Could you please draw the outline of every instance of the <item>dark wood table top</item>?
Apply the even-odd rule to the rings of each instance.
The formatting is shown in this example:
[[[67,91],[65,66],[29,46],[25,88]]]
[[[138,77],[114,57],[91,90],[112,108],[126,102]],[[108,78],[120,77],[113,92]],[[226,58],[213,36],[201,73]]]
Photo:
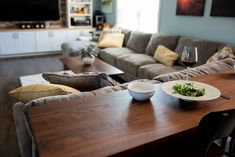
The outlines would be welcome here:
[[[235,108],[235,72],[228,72],[226,73],[199,77],[192,80],[194,80],[210,84],[218,88],[222,93],[231,97],[231,100],[227,100],[220,97],[216,100],[190,103],[183,103],[176,98],[169,96],[162,92],[160,83],[156,85],[157,89],[155,94],[149,101],[139,102],[132,99],[127,90],[101,95],[74,99],[70,101],[54,103],[52,102],[44,105],[29,107],[29,116],[39,152],[40,157],[51,157],[49,156],[66,157],[76,156],[83,157],[90,157],[124,155],[143,148],[143,147],[186,134],[190,131],[195,130],[201,118],[208,113],[213,111],[217,111]]]
[[[103,61],[98,58],[96,58],[94,63],[91,65],[84,65],[79,56],[75,56],[77,57],[64,57],[60,58],[60,59],[66,68],[73,71],[74,73],[91,72],[100,72],[105,73],[109,75],[116,75],[123,74],[124,72],[109,64]]]

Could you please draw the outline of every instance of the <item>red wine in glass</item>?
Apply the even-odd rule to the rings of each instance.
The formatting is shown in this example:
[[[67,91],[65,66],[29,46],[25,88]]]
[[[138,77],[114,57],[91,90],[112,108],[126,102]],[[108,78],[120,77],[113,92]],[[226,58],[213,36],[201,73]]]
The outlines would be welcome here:
[[[187,75],[186,79],[188,80],[189,73],[190,67],[191,66],[192,66],[197,63],[198,59],[198,54],[197,47],[189,46],[184,46],[183,52],[181,57],[181,61],[187,66]]]
[[[192,60],[182,60],[183,64],[189,67],[190,67],[197,63],[196,61]]]

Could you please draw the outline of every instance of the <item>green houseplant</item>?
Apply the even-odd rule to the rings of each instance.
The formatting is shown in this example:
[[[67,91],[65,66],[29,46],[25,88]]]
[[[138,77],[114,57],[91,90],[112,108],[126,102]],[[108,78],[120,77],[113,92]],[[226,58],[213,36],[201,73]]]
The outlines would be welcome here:
[[[80,51],[80,55],[81,59],[83,62],[83,63],[88,65],[91,64],[95,61],[95,57],[97,57],[99,53],[99,48],[95,45],[91,44],[89,45],[85,48],[84,48]]]

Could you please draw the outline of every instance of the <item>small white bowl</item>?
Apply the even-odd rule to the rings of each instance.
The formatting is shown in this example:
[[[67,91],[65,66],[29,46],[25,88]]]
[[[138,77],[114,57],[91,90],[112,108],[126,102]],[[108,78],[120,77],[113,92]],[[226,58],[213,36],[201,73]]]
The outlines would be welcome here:
[[[154,95],[155,91],[155,85],[151,83],[143,82],[132,82],[134,83],[130,83],[127,88],[128,88],[128,91],[131,96],[136,100],[140,101],[144,101],[148,99],[152,96]]]

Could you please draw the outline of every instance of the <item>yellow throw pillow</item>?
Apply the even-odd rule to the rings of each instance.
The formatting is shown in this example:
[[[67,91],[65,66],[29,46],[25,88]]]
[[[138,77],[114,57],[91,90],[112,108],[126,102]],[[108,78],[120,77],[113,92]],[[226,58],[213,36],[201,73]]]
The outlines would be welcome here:
[[[40,83],[37,84],[34,84],[22,87],[20,87],[9,92],[10,95],[15,98],[19,101],[26,103],[32,100],[43,97],[49,96],[62,95],[79,93],[81,92],[73,88],[67,86],[54,84]]]
[[[121,29],[118,27],[115,26],[111,28],[105,28],[101,31],[98,39],[98,43],[102,40],[105,34],[116,33],[121,33]]]
[[[169,49],[162,45],[161,46],[160,44],[155,52],[155,53],[153,58],[157,61],[167,66],[173,66],[173,65],[175,62],[179,57],[179,55],[175,52]]]
[[[100,41],[99,40],[98,47],[103,48],[113,47],[120,48],[122,47],[124,40],[124,34],[120,33],[107,33],[109,34],[104,34],[101,40]]]

